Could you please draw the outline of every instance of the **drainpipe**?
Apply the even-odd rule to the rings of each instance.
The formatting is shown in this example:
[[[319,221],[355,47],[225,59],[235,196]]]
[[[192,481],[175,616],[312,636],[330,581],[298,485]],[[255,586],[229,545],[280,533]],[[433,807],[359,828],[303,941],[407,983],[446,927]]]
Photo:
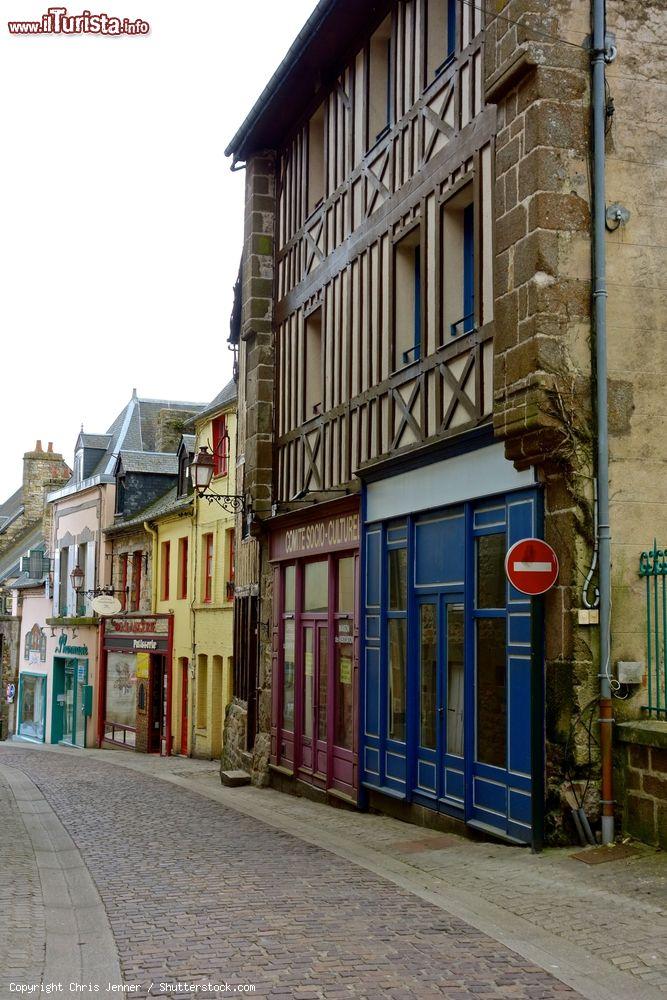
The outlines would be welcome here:
[[[151,536],[152,542],[151,575],[151,609],[154,614],[157,610],[157,574],[156,570],[157,566],[158,550],[158,535],[157,530],[152,527],[147,521],[143,521],[143,529]]]
[[[606,44],[605,33],[605,0],[592,0],[592,131],[593,153],[593,234],[595,355],[597,390],[597,454],[600,617],[600,669],[600,719],[602,844],[611,844],[614,839],[614,814],[612,758],[612,712],[610,670],[611,563],[611,543],[609,503],[608,387],[606,310],[607,306],[605,224],[605,134],[606,112],[605,77]]]

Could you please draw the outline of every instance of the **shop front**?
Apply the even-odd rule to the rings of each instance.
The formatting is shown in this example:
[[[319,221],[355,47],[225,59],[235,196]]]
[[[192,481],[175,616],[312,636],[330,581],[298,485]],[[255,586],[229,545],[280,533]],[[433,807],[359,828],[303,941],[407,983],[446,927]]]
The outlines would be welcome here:
[[[89,682],[89,648],[86,644],[75,645],[62,633],[58,642],[57,650],[53,657],[53,675],[51,717],[51,742],[68,744],[83,747],[87,746],[87,735],[88,721],[92,713],[93,699],[93,689]]]
[[[40,742],[45,742],[46,718],[46,702],[47,680],[46,673],[23,670],[19,675],[18,711],[17,732],[20,737]]]
[[[505,556],[512,543],[541,532],[540,496],[529,471],[519,473],[504,458],[501,445],[494,445],[369,483],[365,491],[364,560],[365,565],[363,666],[361,679],[362,717],[361,777],[374,805],[386,797],[434,810],[514,841],[532,842],[534,814],[531,777],[542,764],[531,724],[531,705],[543,682],[543,664],[534,658],[531,601],[508,584],[505,574]]]
[[[173,615],[133,615],[106,618],[103,623],[99,713],[101,721],[98,737],[98,744],[166,755],[171,754],[171,714],[168,708],[171,700]]]
[[[269,543],[270,557],[274,571],[272,768],[331,794],[357,803],[357,760],[358,596],[360,517],[357,497],[320,505],[315,512],[284,515],[273,519]]]

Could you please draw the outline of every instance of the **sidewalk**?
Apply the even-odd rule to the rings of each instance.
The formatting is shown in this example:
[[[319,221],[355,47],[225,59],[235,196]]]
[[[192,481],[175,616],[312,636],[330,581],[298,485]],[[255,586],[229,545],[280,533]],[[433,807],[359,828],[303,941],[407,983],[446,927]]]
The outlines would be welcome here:
[[[218,763],[177,758],[164,759],[122,752],[49,748],[53,752],[91,756],[186,788],[325,849],[383,877],[474,926],[561,979],[587,998],[641,1000],[667,995],[667,856],[639,845],[636,856],[592,866],[573,858],[577,848],[550,850],[535,856],[527,850],[425,830],[387,817],[340,810],[271,790],[250,787],[226,788],[219,783]]]

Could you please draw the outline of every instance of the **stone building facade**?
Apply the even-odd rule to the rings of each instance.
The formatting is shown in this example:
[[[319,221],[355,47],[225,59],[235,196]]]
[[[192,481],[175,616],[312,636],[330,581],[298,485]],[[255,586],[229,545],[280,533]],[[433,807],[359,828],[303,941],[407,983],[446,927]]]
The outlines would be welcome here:
[[[664,254],[653,205],[665,173],[667,124],[657,96],[664,73],[654,48],[667,26],[664,5],[607,2],[606,136],[608,333],[612,588],[611,657],[600,665],[597,601],[596,400],[592,282],[591,3],[503,0],[484,15],[470,4],[415,1],[369,6],[340,2],[318,6],[307,28],[227,151],[246,164],[246,210],[238,321],[231,337],[239,352],[239,472],[255,517],[237,527],[237,550],[247,552],[248,574],[236,582],[259,600],[253,657],[258,695],[255,747],[272,742],[270,767],[228,747],[229,758],[253,767],[255,781],[291,782],[300,792],[311,781],[304,734],[295,734],[296,764],[284,709],[290,693],[286,659],[306,686],[322,655],[289,646],[286,570],[314,557],[282,548],[283,532],[317,530],[339,492],[362,493],[362,560],[359,589],[368,599],[373,539],[386,548],[387,566],[406,541],[418,576],[422,571],[417,539],[435,510],[443,523],[460,509],[445,505],[446,488],[427,500],[435,479],[475,478],[478,460],[492,482],[489,448],[500,446],[505,460],[493,496],[503,497],[509,545],[516,498],[533,505],[525,531],[543,535],[559,554],[559,581],[545,599],[544,656],[527,633],[510,648],[503,685],[514,709],[511,672],[530,656],[544,680],[543,734],[534,721],[528,768],[547,839],[556,842],[575,835],[569,808],[590,788],[584,806],[594,826],[598,819],[596,739],[600,671],[610,674],[618,736],[616,818],[635,832],[639,815],[654,818],[648,839],[660,840],[664,710],[647,712],[651,697],[645,579],[638,574],[641,553],[656,575],[665,570],[660,542],[665,453],[660,387],[663,376]],[[379,637],[372,602],[364,608],[357,594],[357,614],[367,622],[359,642],[358,745],[361,780],[353,797],[413,818],[452,815],[494,827],[494,813],[518,805],[503,834],[522,838],[530,822],[519,801],[534,795],[510,760],[493,774],[507,783],[507,796],[479,818],[466,798],[473,788],[491,796],[472,741],[466,744],[464,769],[444,756],[444,771],[468,790],[438,793],[421,783],[431,760],[399,736],[404,718],[396,714],[394,648],[381,631],[397,611],[378,598]],[[469,314],[450,324],[445,299],[453,285],[441,261],[457,243],[451,225],[438,240],[435,210],[462,211],[473,203]],[[414,249],[423,323],[415,343],[392,345],[404,300],[405,251]],[[413,658],[426,655],[431,633],[412,624],[430,593],[422,575],[405,611]],[[455,495],[478,525],[460,545],[471,552],[482,543],[487,492]],[[505,611],[511,629],[531,620],[534,610],[510,592]],[[433,71],[428,31],[435,27],[447,36],[445,59]],[[388,63],[390,103],[378,111],[372,82]],[[464,673],[470,673],[469,714],[481,681],[480,667],[468,648]],[[369,737],[367,707],[379,690],[379,719],[371,724],[395,730]],[[310,198],[321,169],[310,153],[321,142],[326,153],[320,201]],[[459,596],[467,620],[480,616],[473,592]],[[308,412],[309,386],[322,377],[322,396]],[[376,115],[387,115],[374,143],[365,132]],[[395,499],[401,489],[414,496],[407,508]],[[341,789],[320,772],[327,795]],[[368,687],[377,657],[381,682]],[[320,375],[308,362],[321,348]],[[297,629],[307,620],[305,605],[296,611]],[[360,273],[371,294],[354,291]],[[429,462],[430,481],[418,471]]]

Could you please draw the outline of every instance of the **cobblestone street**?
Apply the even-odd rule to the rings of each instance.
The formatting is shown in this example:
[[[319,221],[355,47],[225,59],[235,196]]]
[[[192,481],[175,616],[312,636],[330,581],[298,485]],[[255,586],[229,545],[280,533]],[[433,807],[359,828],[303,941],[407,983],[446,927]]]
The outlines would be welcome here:
[[[1,954],[10,960],[2,978],[3,999],[11,982],[39,983],[49,946],[48,907],[40,906],[40,877],[21,817],[8,787],[21,779],[31,815],[56,814],[64,830],[60,843],[73,864],[75,846],[104,904],[125,984],[138,984],[135,996],[159,995],[159,982],[252,984],[259,996],[327,997],[494,997],[553,998],[567,995],[645,997],[660,995],[660,961],[664,962],[664,913],[656,904],[664,887],[651,868],[648,881],[659,896],[633,913],[636,946],[626,934],[626,966],[635,976],[617,971],[610,955],[609,977],[596,993],[593,968],[580,977],[582,992],[567,985],[567,965],[539,959],[548,911],[556,934],[569,914],[567,933],[584,942],[594,934],[583,893],[577,899],[566,876],[552,868],[551,890],[539,889],[522,875],[530,853],[421,830],[386,818],[350,814],[268,791],[221,788],[214,763],[150,759],[107,753],[50,752],[13,743],[0,749],[3,834],[22,877],[4,881],[0,926]],[[517,933],[509,917],[519,911],[536,927],[535,962],[475,926],[456,915],[461,890],[485,880],[485,868],[494,910],[487,922],[491,926],[501,905],[506,909],[505,937]],[[610,913],[600,896],[599,923],[608,950],[622,957],[604,928],[623,916],[622,897]],[[334,838],[326,851],[298,833],[304,821],[315,834],[319,823]],[[441,880],[443,862],[451,885],[451,899],[429,901],[428,890]],[[641,980],[631,964],[638,947],[656,974]],[[291,834],[250,814],[257,807],[268,807]],[[370,856],[370,846],[387,861],[386,879]],[[588,865],[572,862],[585,887],[592,874]],[[410,892],[409,872],[401,886],[401,865],[421,875]],[[607,891],[616,865],[608,864],[602,877]],[[653,937],[652,960],[638,936]],[[80,944],[85,952],[87,938],[84,906]],[[218,800],[218,792],[235,799],[238,809]],[[160,995],[187,996],[185,990],[166,990]],[[646,924],[647,906],[654,906],[653,924]],[[550,862],[532,857],[543,874]],[[69,888],[73,906],[80,880]],[[347,843],[346,851],[336,849],[335,837]],[[85,973],[85,955],[76,975]]]

